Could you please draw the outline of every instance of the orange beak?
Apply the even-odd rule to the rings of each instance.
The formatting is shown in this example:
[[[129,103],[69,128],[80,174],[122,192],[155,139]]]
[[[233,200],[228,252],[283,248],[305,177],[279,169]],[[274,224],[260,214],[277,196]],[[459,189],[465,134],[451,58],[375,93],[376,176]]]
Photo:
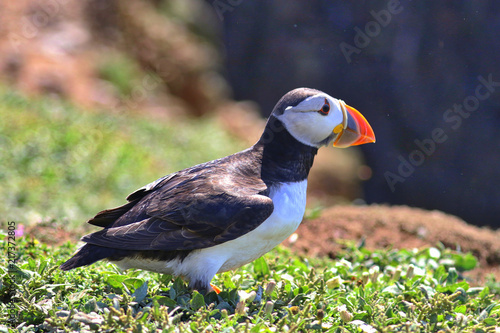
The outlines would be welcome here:
[[[368,122],[362,114],[354,108],[347,105],[342,101],[340,101],[341,108],[344,116],[343,123],[337,126],[334,130],[334,132],[339,134],[334,141],[333,146],[339,148],[346,148],[352,146],[375,142],[375,135],[373,130]]]

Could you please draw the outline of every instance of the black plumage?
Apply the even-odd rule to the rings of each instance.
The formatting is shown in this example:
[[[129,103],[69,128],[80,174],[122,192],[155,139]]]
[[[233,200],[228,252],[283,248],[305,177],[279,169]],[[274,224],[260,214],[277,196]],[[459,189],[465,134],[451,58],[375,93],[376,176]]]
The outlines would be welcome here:
[[[287,94],[277,104],[259,141],[249,149],[220,159],[194,166],[166,176],[128,196],[128,204],[101,212],[87,222],[104,229],[81,238],[86,244],[70,259],[60,266],[63,271],[89,264],[105,258],[115,261],[128,257],[137,257],[159,260],[183,259],[193,250],[209,247],[235,239],[256,228],[272,214],[274,206],[269,194],[272,187],[278,187],[283,183],[296,182],[306,179],[318,149],[300,142],[291,135],[275,115],[283,114],[286,107],[296,105],[307,97],[320,92],[312,89],[300,89]]]

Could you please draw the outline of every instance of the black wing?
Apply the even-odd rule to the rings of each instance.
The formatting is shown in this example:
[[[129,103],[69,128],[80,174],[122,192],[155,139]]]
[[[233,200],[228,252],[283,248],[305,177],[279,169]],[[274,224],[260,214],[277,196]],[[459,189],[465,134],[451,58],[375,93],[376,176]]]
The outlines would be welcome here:
[[[99,213],[89,223],[105,227],[105,229],[83,237],[82,240],[88,243],[105,247],[132,250],[191,250],[213,246],[236,238],[256,228],[271,215],[274,207],[271,199],[266,195],[269,191],[266,185],[260,178],[258,168],[251,165],[254,160],[234,159],[234,155],[228,158],[200,165],[162,178],[133,193],[127,198],[130,202],[126,205]]]

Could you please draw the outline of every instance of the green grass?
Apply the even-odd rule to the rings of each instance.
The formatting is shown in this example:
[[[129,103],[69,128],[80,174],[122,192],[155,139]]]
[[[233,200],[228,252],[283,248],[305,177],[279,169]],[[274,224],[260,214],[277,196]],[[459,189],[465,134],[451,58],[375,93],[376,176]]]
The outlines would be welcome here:
[[[159,121],[150,117],[124,113],[120,115],[79,109],[67,103],[48,99],[28,99],[14,92],[0,88],[0,203],[0,221],[11,220],[24,223],[36,222],[41,219],[54,217],[72,222],[72,226],[80,224],[100,210],[125,203],[125,197],[134,190],[169,173],[241,150],[243,146],[225,133],[213,119],[181,120],[175,122]]]
[[[213,282],[224,289],[221,294],[210,293],[206,296],[188,290],[183,280],[134,269],[123,275],[112,264],[100,262],[92,266],[64,272],[56,268],[76,250],[74,244],[53,248],[25,237],[16,239],[15,250],[20,260],[9,272],[5,256],[1,260],[0,317],[11,321],[4,321],[3,331],[18,332],[48,331],[113,332],[274,332],[278,331],[385,332],[492,332],[500,325],[500,306],[498,290],[492,291],[498,283],[490,280],[491,287],[473,287],[461,277],[461,271],[475,267],[476,261],[472,255],[435,248],[420,250],[382,250],[372,251],[352,246],[340,259],[310,259],[297,256],[280,247],[258,260],[235,271],[218,275]],[[7,239],[4,232],[0,238]]]
[[[100,78],[110,83],[116,90],[121,98],[127,98],[131,96],[135,87],[141,87],[141,79],[145,78],[145,73],[142,72],[137,62],[133,59],[124,54],[117,52],[110,52],[109,54],[103,57],[103,59],[99,60],[98,66],[98,73]],[[156,80],[157,84],[159,85],[160,80]]]

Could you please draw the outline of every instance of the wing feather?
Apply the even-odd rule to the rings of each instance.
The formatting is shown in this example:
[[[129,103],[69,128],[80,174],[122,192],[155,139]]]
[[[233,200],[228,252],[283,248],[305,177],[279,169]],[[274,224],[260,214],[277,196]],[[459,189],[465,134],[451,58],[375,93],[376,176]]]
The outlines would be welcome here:
[[[224,160],[212,162],[166,176],[136,191],[127,198],[130,202],[124,206],[101,212],[89,223],[106,227],[104,229],[81,238],[87,243],[110,248],[132,250],[161,250],[165,251],[198,249],[213,246],[236,238],[254,229],[270,216],[274,208],[272,200],[266,195],[269,191],[268,187],[260,178],[259,171],[249,165],[248,161],[239,159],[240,163],[234,163],[230,156]],[[116,221],[110,222],[114,217]]]

